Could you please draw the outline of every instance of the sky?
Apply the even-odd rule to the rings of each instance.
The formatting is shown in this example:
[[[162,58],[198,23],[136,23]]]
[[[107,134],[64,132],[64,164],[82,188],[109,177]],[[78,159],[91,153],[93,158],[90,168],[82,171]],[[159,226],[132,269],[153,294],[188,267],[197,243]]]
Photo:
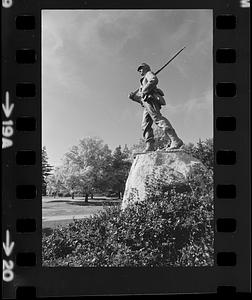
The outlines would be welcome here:
[[[139,64],[144,62],[149,64],[154,72],[160,68],[178,51],[186,45],[186,48],[174,61],[158,74],[159,86],[164,92],[167,105],[162,107],[161,113],[169,120],[179,136],[186,143],[191,142],[195,143],[200,139],[213,138],[213,23],[212,10],[42,10],[42,145],[46,147],[50,165],[56,166],[60,165],[62,157],[73,145],[77,145],[80,139],[87,137],[99,137],[113,150],[119,145],[129,147],[138,142],[142,136],[141,125],[143,107],[127,98],[128,94],[139,87],[139,75],[136,70]]]

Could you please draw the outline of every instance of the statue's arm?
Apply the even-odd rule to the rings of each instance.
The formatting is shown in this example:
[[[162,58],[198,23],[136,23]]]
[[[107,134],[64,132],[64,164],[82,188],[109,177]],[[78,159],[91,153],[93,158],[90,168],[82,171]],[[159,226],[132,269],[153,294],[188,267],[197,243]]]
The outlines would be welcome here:
[[[140,103],[142,106],[141,97],[139,93],[139,90],[135,90],[137,91],[131,92],[128,96],[128,98],[132,100],[133,101]]]
[[[142,92],[143,94],[147,94],[148,93],[156,87],[158,83],[158,79],[156,75],[152,72],[149,72],[146,74],[147,84],[143,87]]]

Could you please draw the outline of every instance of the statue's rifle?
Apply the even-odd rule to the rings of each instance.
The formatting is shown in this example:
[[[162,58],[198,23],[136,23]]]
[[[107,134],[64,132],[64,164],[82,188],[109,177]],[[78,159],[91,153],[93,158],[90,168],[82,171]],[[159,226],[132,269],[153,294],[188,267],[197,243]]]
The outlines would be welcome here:
[[[172,60],[173,60],[187,47],[184,47],[176,53],[168,62],[157,71],[154,73],[156,75],[163,70],[166,66],[172,62]],[[135,94],[140,90],[138,89],[133,93]]]
[[[175,59],[175,57],[179,55],[186,47],[184,47],[174,55],[168,62],[157,71],[154,73],[156,75],[160,72],[170,63],[171,63],[171,61]]]

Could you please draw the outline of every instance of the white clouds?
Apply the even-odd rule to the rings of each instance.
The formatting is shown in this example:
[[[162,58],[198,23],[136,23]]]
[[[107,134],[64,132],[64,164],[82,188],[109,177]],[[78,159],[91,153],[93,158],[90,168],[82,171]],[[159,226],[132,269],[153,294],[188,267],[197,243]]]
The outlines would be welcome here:
[[[194,98],[190,99],[185,103],[184,108],[184,109],[186,113],[191,115],[191,114],[199,112],[202,113],[207,113],[212,114],[213,100],[213,94],[212,90],[208,90],[201,96],[197,98]]]
[[[213,137],[213,99],[212,88],[203,93],[198,97],[194,98],[190,98],[182,104],[176,105],[171,105],[169,102],[166,107],[163,111],[177,131],[179,135],[184,141],[185,143],[192,142],[198,142],[199,138],[204,139],[208,138]]]
[[[176,105],[172,104],[167,101],[167,103],[166,107],[170,114],[183,114],[184,117],[191,116],[194,114],[199,113],[208,112],[206,113],[212,114],[213,102],[213,93],[212,89],[205,91],[203,94],[198,97],[193,98],[189,98],[183,103]]]
[[[56,17],[51,13],[46,17],[51,18],[50,23],[50,30],[54,30],[67,43],[65,46],[65,50],[70,48],[74,52],[76,51],[83,52],[83,56],[88,55],[91,60],[94,58],[99,61],[100,57],[110,57],[114,55],[116,50],[120,51],[120,50],[124,45],[127,40],[137,35],[141,24],[148,21],[148,14],[144,11],[114,11],[103,10],[92,11],[86,10],[84,11],[71,11],[60,13],[55,13]],[[61,27],[57,25],[61,23]],[[62,20],[65,18],[66,16],[66,20]]]
[[[211,33],[208,26],[201,26],[204,22],[207,23],[209,18],[205,12],[199,14],[196,10],[188,11],[183,10],[163,11],[135,10],[112,11],[106,10],[98,11],[86,11],[44,11],[43,31],[44,31],[43,47],[46,59],[47,67],[52,70],[51,74],[56,73],[60,74],[58,81],[62,83],[64,80],[68,81],[74,78],[73,84],[78,82],[81,76],[81,83],[85,85],[86,79],[86,75],[83,70],[88,69],[89,72],[97,68],[106,68],[110,62],[114,65],[121,64],[123,59],[128,59],[123,63],[139,63],[142,59],[147,60],[153,57],[153,65],[160,65],[160,60],[166,59],[169,53],[173,53],[185,45],[189,45],[183,53],[183,58],[177,58],[174,67],[177,68],[181,75],[186,77],[189,75],[190,63],[194,63],[196,54],[200,62],[199,52],[209,48],[206,43]],[[202,22],[202,18],[206,18],[207,21]]]

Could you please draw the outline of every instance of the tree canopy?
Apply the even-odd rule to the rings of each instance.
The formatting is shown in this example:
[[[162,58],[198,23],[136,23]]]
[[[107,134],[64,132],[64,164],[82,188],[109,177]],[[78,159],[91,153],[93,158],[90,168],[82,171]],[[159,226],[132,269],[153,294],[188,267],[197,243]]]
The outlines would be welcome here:
[[[62,165],[60,167],[56,168],[54,174],[48,178],[48,189],[49,193],[54,193],[71,194],[75,193],[85,196],[85,200],[88,201],[88,196],[97,193],[116,193],[120,197],[123,191],[131,163],[129,159],[130,151],[126,145],[122,151],[121,146],[118,146],[112,153],[107,144],[104,144],[103,140],[99,138],[92,138],[88,137],[80,140],[78,144],[73,146],[64,156]]]

